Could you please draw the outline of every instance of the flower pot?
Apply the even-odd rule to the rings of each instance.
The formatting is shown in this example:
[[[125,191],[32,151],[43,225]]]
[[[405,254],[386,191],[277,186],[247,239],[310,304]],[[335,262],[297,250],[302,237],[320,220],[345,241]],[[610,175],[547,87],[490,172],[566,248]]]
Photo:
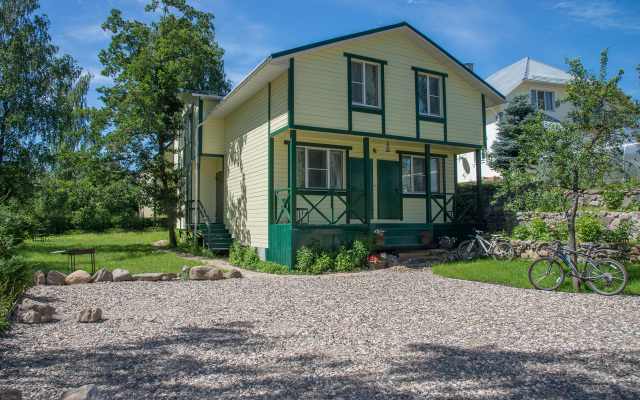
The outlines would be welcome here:
[[[368,262],[369,268],[373,270],[383,269],[386,268],[386,261],[379,261],[377,262]]]
[[[374,244],[377,245],[384,245],[386,239],[382,237],[383,238],[377,237],[375,238],[374,239]]]
[[[420,237],[420,240],[421,244],[430,244],[431,242],[431,236],[429,235],[424,236],[424,235]]]

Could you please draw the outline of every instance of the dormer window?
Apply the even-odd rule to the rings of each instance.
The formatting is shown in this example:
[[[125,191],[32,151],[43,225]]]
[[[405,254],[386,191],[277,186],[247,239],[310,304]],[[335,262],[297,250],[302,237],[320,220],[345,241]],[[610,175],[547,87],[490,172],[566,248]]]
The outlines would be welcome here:
[[[531,90],[531,104],[537,107],[538,110],[551,111],[555,111],[555,93],[552,91],[535,90]]]
[[[380,75],[379,71],[380,66],[377,64],[361,61],[351,60],[351,79],[352,101],[352,105],[380,108],[380,103],[379,99]]]

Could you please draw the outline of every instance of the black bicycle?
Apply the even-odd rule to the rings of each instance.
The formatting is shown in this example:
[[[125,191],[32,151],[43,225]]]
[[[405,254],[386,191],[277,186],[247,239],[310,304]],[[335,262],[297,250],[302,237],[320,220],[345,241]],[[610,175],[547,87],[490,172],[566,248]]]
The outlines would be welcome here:
[[[572,250],[561,247],[561,241],[552,240],[548,249],[551,257],[540,258],[533,262],[529,268],[528,274],[530,282],[536,289],[548,291],[555,290],[563,283],[565,276],[565,271],[557,259],[559,258],[570,268],[568,275],[576,278],[581,282],[586,282],[593,291],[602,295],[615,295],[620,293],[626,286],[628,279],[628,273],[622,264],[612,259],[604,259],[593,261],[589,258],[594,254],[608,251],[599,244],[587,244],[588,249],[587,253]],[[584,267],[582,271],[568,259],[567,254],[576,254],[585,259]]]

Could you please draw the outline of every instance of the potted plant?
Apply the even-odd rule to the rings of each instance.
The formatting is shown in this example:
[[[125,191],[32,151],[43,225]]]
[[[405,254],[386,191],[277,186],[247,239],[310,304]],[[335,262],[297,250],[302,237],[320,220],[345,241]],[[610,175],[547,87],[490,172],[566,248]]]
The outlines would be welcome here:
[[[380,229],[376,229],[374,232],[374,243],[377,245],[384,245],[385,243],[385,231]]]
[[[422,232],[420,235],[420,240],[421,244],[430,244],[432,239],[432,237],[430,231],[427,230],[427,231]]]
[[[441,238],[440,236],[439,244],[442,249],[449,250],[452,248],[457,240],[457,238],[453,237],[446,236],[442,236]]]
[[[387,263],[386,261],[387,257],[386,253],[381,253],[377,254],[371,254],[371,255],[367,257],[369,268],[373,270],[381,269],[385,268]]]

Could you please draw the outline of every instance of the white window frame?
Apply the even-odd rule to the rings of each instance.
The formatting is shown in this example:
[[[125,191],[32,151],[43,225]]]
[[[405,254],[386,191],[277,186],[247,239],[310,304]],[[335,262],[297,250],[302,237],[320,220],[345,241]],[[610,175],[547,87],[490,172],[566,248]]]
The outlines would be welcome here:
[[[304,189],[332,189],[343,190],[345,183],[345,156],[346,152],[342,149],[307,146],[297,146],[296,149],[304,149],[305,160],[304,169]],[[308,150],[316,150],[323,151],[326,153],[327,169],[326,167],[327,174],[326,187],[310,187],[308,175],[309,171]],[[341,152],[342,156],[342,173],[341,179],[342,187],[336,188],[331,188],[331,158],[330,160],[331,151]],[[318,168],[310,168],[316,170],[321,170]],[[296,155],[297,157],[297,150]]]
[[[551,93],[552,97],[551,102],[551,109],[541,109],[542,111],[547,111],[552,112],[556,111],[555,100],[556,102],[556,94],[555,90],[547,88],[530,87],[529,92],[531,104],[534,105],[537,110],[541,110],[538,105],[539,100],[538,95],[539,92],[547,93]],[[534,101],[531,95],[531,92],[536,92],[536,100]]]
[[[415,191],[414,186],[414,176],[416,175],[414,169],[414,159],[417,158],[425,160],[425,156],[406,155],[402,155],[402,159],[406,158],[410,158],[410,173],[411,191],[404,192],[404,185],[402,184],[403,194],[425,194],[425,191]],[[432,191],[432,193],[440,193],[441,188],[440,177],[440,169],[442,164],[438,157],[431,157],[431,160],[436,160],[436,172],[435,170],[436,178],[436,191]],[[422,171],[425,181],[425,188],[426,186],[426,177]],[[429,170],[429,173],[433,173],[434,171]],[[403,165],[401,161],[401,169]],[[405,174],[402,174],[403,179]],[[432,178],[432,185],[434,181]]]
[[[441,76],[419,72],[418,75],[418,82],[416,82],[416,90],[419,90],[419,81],[421,76],[427,77],[427,94],[428,92],[426,108],[427,114],[419,111],[419,115],[424,116],[442,118],[443,116],[443,90],[442,83],[443,79]],[[439,114],[432,114],[429,112],[430,108],[431,97],[430,90],[430,82],[429,78],[433,78],[438,81],[439,91],[439,97],[438,95],[439,103]],[[420,93],[417,93],[418,101],[418,105],[419,109],[421,100],[420,97]]]
[[[381,109],[381,65],[377,63],[369,62],[358,59],[351,59],[351,74],[353,74],[353,63],[360,63],[362,66],[362,75],[363,79],[362,86],[362,96],[363,102],[357,102],[353,100],[353,91],[352,94],[352,99],[351,104],[355,106],[376,109]],[[367,64],[372,65],[377,68],[377,80],[376,84],[377,100],[377,105],[370,105],[366,104],[366,88],[367,84],[366,80],[365,65]],[[353,76],[349,76],[349,82],[352,92],[353,90]]]

